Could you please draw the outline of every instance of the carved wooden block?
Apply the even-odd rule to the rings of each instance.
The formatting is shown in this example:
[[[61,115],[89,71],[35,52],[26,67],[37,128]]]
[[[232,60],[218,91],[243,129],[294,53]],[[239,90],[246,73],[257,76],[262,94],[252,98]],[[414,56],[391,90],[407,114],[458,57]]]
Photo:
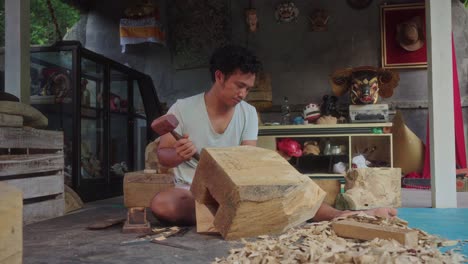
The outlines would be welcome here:
[[[310,179],[300,173],[278,154],[274,151],[250,146],[239,146],[241,147],[217,148],[207,148],[203,149],[191,188],[192,193],[198,203],[211,206],[215,212],[213,224],[225,239],[236,239],[270,233],[280,233],[313,217],[320,206],[325,196],[325,192]],[[197,223],[201,216],[197,210]]]
[[[336,208],[343,210],[360,210],[381,207],[401,207],[401,168],[357,168],[349,171],[345,178],[346,182],[345,187],[345,193],[338,195],[336,202]]]

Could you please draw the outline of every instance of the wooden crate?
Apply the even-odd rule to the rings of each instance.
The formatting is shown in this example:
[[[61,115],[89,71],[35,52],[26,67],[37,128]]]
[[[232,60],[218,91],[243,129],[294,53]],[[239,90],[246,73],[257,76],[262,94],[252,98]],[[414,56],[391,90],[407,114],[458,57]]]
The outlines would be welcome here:
[[[63,173],[64,165],[63,142],[63,132],[42,130],[25,127],[18,128],[12,127],[0,127],[0,181],[5,182],[20,189],[23,193],[23,222],[27,224],[63,215],[64,213],[64,180]]]

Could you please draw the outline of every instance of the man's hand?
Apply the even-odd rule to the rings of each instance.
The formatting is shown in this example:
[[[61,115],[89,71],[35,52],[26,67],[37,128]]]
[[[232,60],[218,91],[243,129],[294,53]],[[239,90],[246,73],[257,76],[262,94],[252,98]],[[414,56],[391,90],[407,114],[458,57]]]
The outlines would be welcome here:
[[[176,141],[174,145],[174,147],[178,156],[179,156],[184,160],[190,160],[195,153],[197,153],[197,150],[195,146],[187,134],[184,134],[182,138]]]

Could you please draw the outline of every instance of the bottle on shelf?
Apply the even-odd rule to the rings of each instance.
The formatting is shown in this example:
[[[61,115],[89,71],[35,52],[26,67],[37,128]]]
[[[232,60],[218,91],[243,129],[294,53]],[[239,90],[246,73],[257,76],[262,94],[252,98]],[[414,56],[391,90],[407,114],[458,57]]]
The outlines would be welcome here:
[[[290,116],[290,109],[288,99],[289,98],[285,96],[283,100],[283,102],[281,106],[281,113],[282,117],[281,124],[284,125],[288,125],[291,123]]]

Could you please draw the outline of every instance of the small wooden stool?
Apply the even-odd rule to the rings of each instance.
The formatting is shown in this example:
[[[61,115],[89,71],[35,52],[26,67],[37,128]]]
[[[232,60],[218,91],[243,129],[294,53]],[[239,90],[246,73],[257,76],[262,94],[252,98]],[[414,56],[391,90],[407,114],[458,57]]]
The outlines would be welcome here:
[[[151,231],[151,226],[149,222],[147,220],[147,215],[146,217],[147,209],[144,207],[132,207],[128,209],[127,218],[123,227],[122,230],[123,233],[150,233]]]
[[[123,186],[124,192],[124,203],[128,210],[127,219],[122,230],[123,233],[149,233],[151,230],[151,226],[147,218],[147,207],[150,207],[151,201],[156,193],[174,187],[174,175],[171,173],[166,173],[164,174],[158,173],[154,170],[146,170],[144,171],[130,172],[125,174]]]

